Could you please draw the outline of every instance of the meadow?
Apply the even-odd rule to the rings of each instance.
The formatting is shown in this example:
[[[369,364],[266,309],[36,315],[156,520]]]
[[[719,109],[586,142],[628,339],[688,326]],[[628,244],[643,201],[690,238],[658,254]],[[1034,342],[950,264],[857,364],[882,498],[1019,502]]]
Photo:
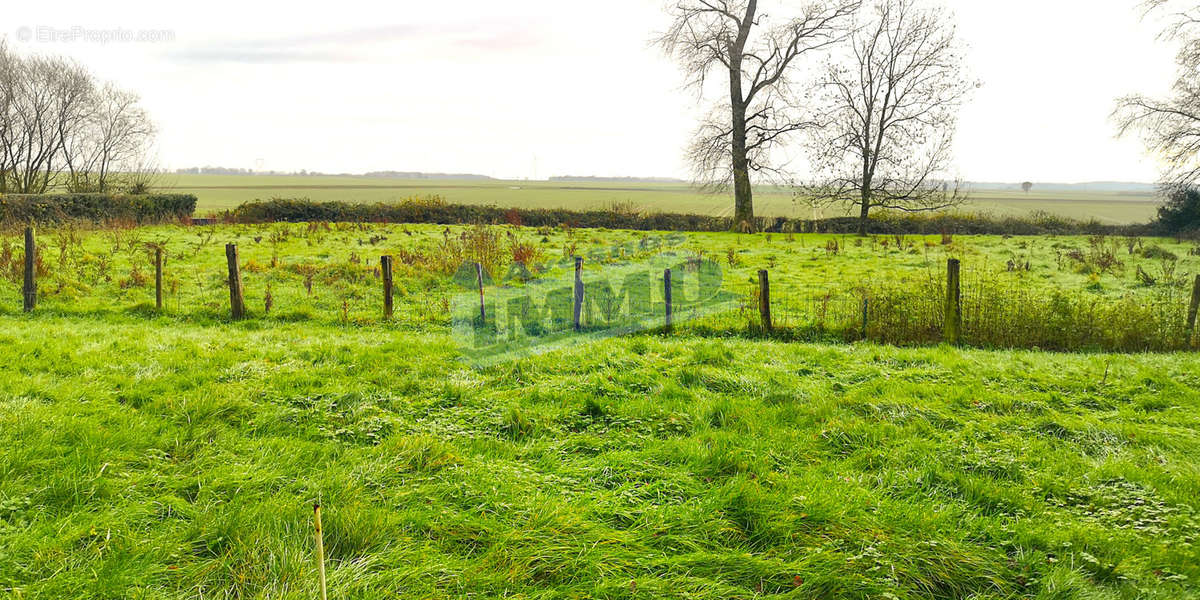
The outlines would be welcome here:
[[[479,261],[499,279],[516,259],[528,264],[553,262],[644,239],[653,232],[516,226],[452,226],[358,223],[259,224],[255,225],[117,227],[97,229],[68,226],[39,230],[41,310],[86,316],[98,311],[145,310],[153,300],[153,248],[164,250],[164,313],[182,319],[222,319],[229,313],[224,244],[238,244],[249,312],[273,319],[379,324],[379,256],[396,255],[398,319],[416,328],[447,326],[446,306],[461,289],[450,278],[463,263]],[[721,265],[725,287],[753,301],[757,270],[768,269],[772,275],[774,298],[782,315],[804,303],[853,290],[942,280],[947,258],[960,259],[966,280],[1043,292],[1077,293],[1101,300],[1131,298],[1144,301],[1163,296],[1188,296],[1194,275],[1200,274],[1200,243],[1180,239],[1131,237],[1025,236],[880,235],[685,233],[673,251],[685,256],[709,258]],[[0,235],[0,297],[20,298],[23,233],[12,230]],[[561,268],[544,276],[553,278],[566,272]],[[586,262],[588,270],[604,266]],[[271,311],[265,307],[270,292]]]
[[[690,598],[1194,598],[1200,576],[1200,359],[1193,353],[1114,354],[790,341],[753,335],[754,318],[733,312],[721,331],[702,323],[597,342],[478,370],[463,365],[448,331],[452,276],[462,260],[477,259],[499,273],[516,258],[552,259],[641,238],[642,233],[594,230],[450,227],[370,224],[278,224],[90,230],[67,228],[41,230],[40,306],[31,315],[20,312],[18,231],[0,237],[0,433],[0,592],[15,598],[315,598],[311,504],[324,506],[331,597]],[[750,299],[755,271],[769,268],[780,309],[858,286],[940,278],[947,257],[961,258],[965,273],[1049,294],[1059,292],[1113,302],[1185,297],[1200,261],[1194,242],[1142,239],[686,234],[684,249],[720,260],[727,287]],[[250,318],[229,320],[224,243],[238,243]],[[377,271],[380,254],[396,256],[396,315],[383,322]],[[152,248],[166,249],[165,309],[154,310]]]
[[[615,203],[630,203],[640,209],[660,212],[729,216],[732,204],[726,195],[705,194],[684,183],[636,183],[405,179],[320,176],[165,175],[162,184],[174,192],[196,194],[200,213],[234,208],[245,202],[280,197],[291,198],[306,197],[316,201],[375,202],[399,202],[416,195],[439,195],[451,203],[530,208],[566,208],[574,210],[606,209]],[[1104,224],[1146,223],[1154,218],[1159,200],[1151,194],[1096,191],[1034,191],[984,190],[973,192],[963,211],[988,213],[997,217],[1024,216],[1040,211],[1085,221],[1095,219]],[[765,185],[756,192],[756,212],[763,217],[813,218],[813,210],[807,206],[794,203],[790,190]],[[818,218],[846,216],[841,209],[827,208],[818,212]]]

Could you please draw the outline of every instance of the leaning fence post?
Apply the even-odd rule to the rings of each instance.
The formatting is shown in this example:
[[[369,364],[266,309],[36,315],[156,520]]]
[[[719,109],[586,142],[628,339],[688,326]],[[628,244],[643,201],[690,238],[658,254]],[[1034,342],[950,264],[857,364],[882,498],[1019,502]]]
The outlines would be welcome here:
[[[759,284],[759,304],[761,323],[764,330],[770,332],[773,328],[770,305],[770,297],[769,274],[767,270],[761,270],[758,272]]]
[[[23,302],[24,312],[32,312],[36,306],[37,299],[36,270],[36,246],[34,236],[34,230],[32,226],[25,229],[25,258],[24,271]]]
[[[665,327],[669,330],[673,324],[672,299],[671,270],[667,268],[664,272],[664,289],[665,311]]]
[[[1197,275],[1195,280],[1188,316],[1188,337],[1189,345],[1194,337],[1198,313],[1200,313],[1200,275]]]
[[[945,341],[951,344],[960,344],[962,335],[961,293],[960,282],[960,263],[959,259],[950,258],[947,264],[947,291],[945,309],[945,322],[944,331]]]
[[[155,247],[155,280],[156,306],[157,310],[161,311],[163,307],[163,295],[162,291],[163,279],[163,251],[161,247]]]
[[[581,272],[583,259],[580,257],[575,257],[574,303],[573,310],[573,316],[574,328],[577,332],[581,330],[581,320],[584,290]]]
[[[383,316],[384,320],[390,320],[393,315],[393,257],[389,255],[381,256],[380,263],[383,286]]]
[[[228,267],[231,308],[231,312],[232,318],[236,320],[244,318],[246,313],[243,296],[242,283],[239,266],[238,251],[236,244],[226,244],[226,250]]]

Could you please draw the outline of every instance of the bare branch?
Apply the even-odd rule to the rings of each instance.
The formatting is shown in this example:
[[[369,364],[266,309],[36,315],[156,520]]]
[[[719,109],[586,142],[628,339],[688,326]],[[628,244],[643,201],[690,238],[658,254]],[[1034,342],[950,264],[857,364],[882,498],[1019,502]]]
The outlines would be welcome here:
[[[1180,48],[1176,56],[1177,74],[1169,94],[1165,98],[1156,99],[1138,95],[1124,97],[1118,100],[1111,119],[1116,123],[1118,136],[1140,135],[1149,153],[1164,163],[1158,183],[1167,193],[1196,186],[1200,179],[1200,7],[1171,0],[1146,0],[1142,5],[1146,16],[1165,14],[1168,22],[1159,39],[1180,43]]]

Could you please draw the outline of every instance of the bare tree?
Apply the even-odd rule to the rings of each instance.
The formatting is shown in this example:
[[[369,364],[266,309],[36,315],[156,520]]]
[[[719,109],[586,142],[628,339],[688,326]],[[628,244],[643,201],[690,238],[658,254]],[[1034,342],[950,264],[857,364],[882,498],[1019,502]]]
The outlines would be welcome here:
[[[148,145],[154,134],[154,127],[145,110],[140,107],[137,95],[120,89],[110,83],[101,87],[93,97],[86,121],[83,125],[64,132],[64,160],[68,169],[67,186],[70,191],[106,193],[112,191],[115,173],[130,174],[137,172],[140,163],[144,161]]]
[[[53,111],[51,115],[58,145],[56,153],[46,165],[46,181],[50,182],[50,175],[58,172],[55,160],[66,161],[66,141],[76,132],[86,130],[95,113],[96,99],[96,88],[93,76],[80,65],[60,59],[50,59],[45,66],[52,71]]]
[[[1034,185],[1032,182],[1025,181],[1021,184],[1021,188],[1027,195],[1029,191],[1030,192]]]
[[[92,79],[89,73],[77,64],[62,59],[35,56],[17,59],[13,63],[12,97],[5,150],[11,161],[9,165],[9,189],[18,193],[43,193],[54,183],[55,161],[61,156],[64,132],[80,127],[84,121],[92,88]]]
[[[0,193],[43,193],[55,187],[64,186],[70,191],[108,192],[117,187],[144,189],[154,181],[147,156],[154,129],[146,112],[139,106],[137,96],[110,84],[98,85],[92,75],[77,63],[58,57],[16,55],[0,38]]]
[[[48,172],[52,166],[53,155],[59,151],[59,141],[52,117],[54,107],[53,74],[47,62],[26,59],[15,62],[8,151],[11,157],[9,190],[18,193],[39,193],[45,191],[49,184]]]
[[[1147,16],[1165,15],[1169,22],[1159,38],[1180,44],[1176,57],[1177,74],[1169,95],[1160,99],[1141,95],[1132,95],[1119,99],[1113,117],[1117,124],[1119,137],[1139,133],[1149,152],[1159,158],[1165,165],[1160,175],[1160,186],[1169,194],[1195,186],[1200,179],[1200,6],[1173,0],[1148,0],[1142,4]]]
[[[771,154],[791,134],[812,124],[796,115],[797,92],[792,87],[792,73],[800,57],[834,44],[846,36],[844,25],[859,8],[862,0],[817,0],[800,7],[798,16],[781,20],[777,25],[767,24],[770,19],[760,8],[758,0],[677,0],[668,9],[674,22],[658,42],[665,51],[676,58],[688,75],[688,85],[703,97],[707,80],[713,72],[729,78],[727,100],[718,103],[699,127],[688,153],[697,180],[710,189],[725,190],[732,184],[734,195],[734,220],[741,227],[753,226],[754,212],[751,172],[772,173],[778,167],[772,163]]]
[[[923,7],[915,0],[875,0],[865,25],[855,30],[843,58],[830,64],[823,78],[822,126],[809,130],[815,181],[804,190],[817,199],[858,209],[860,233],[866,234],[871,209],[930,211],[958,205],[966,198],[960,181],[951,182],[948,174],[958,109],[976,83],[966,77],[953,19],[944,9]]]
[[[9,52],[6,38],[0,38],[0,194],[7,193],[14,157],[10,151],[13,128],[13,110],[14,88],[17,76],[16,71],[17,58]]]

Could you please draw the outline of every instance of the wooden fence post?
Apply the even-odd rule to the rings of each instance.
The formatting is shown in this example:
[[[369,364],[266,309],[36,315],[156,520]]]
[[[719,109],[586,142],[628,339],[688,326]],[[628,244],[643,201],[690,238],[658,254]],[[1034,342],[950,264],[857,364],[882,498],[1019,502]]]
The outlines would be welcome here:
[[[761,323],[764,330],[770,332],[773,328],[770,304],[770,297],[769,274],[767,270],[759,270],[758,274],[759,282],[759,304]]]
[[[1198,314],[1200,311],[1200,275],[1197,275],[1195,281],[1190,305],[1188,315],[1188,326],[1189,344],[1192,342],[1195,332]]]
[[[476,263],[477,279],[477,283],[480,300],[480,307],[481,323],[486,325],[486,315],[484,291],[483,274],[482,263]]]
[[[23,298],[23,307],[25,312],[32,312],[36,306],[37,300],[36,269],[36,246],[34,236],[34,230],[32,226],[25,229],[25,252]]]
[[[231,312],[232,318],[236,320],[244,318],[246,313],[239,265],[238,250],[236,244],[226,244],[226,250],[228,269],[231,306]]]
[[[389,255],[381,256],[380,262],[383,285],[383,316],[384,320],[391,320],[393,316],[393,257]]]
[[[163,251],[161,247],[155,247],[155,279],[156,301],[156,306],[157,310],[161,311],[163,307]]]
[[[672,292],[671,273],[671,269],[664,270],[664,288],[665,310],[665,326],[668,330],[672,328],[673,324]]]
[[[944,334],[946,343],[955,344],[961,343],[962,331],[961,297],[960,274],[960,263],[959,259],[950,258],[947,264],[947,293],[945,307],[945,317]]]
[[[583,259],[580,257],[575,257],[574,301],[573,312],[573,320],[575,332],[581,331],[581,321],[584,291],[581,272]]]

